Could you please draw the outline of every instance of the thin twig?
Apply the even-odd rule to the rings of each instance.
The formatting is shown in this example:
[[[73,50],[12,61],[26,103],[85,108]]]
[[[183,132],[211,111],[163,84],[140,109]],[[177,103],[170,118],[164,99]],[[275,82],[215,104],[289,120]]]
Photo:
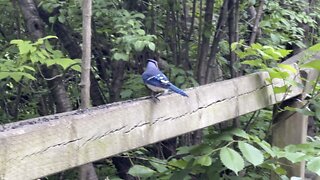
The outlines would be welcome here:
[[[249,128],[251,124],[255,117],[258,117],[260,113],[260,110],[254,112],[249,120],[245,126],[244,130],[247,132],[249,131]]]

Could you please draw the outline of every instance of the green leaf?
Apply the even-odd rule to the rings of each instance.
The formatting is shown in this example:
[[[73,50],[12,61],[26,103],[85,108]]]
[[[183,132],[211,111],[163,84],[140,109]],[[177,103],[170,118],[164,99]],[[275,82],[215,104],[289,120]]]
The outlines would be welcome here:
[[[145,46],[145,45],[144,41],[136,41],[134,44],[134,46],[135,50],[139,52],[142,51]]]
[[[318,43],[314,45],[309,48],[308,49],[308,50],[315,51],[320,51],[320,43]]]
[[[188,176],[190,170],[188,169],[185,169],[181,170],[174,172],[172,176],[171,176],[169,180],[182,180],[186,179],[186,176]]]
[[[24,77],[26,77],[28,79],[32,80],[36,80],[36,78],[30,74],[26,73],[24,73],[22,72]]]
[[[290,75],[289,73],[284,71],[280,71],[279,69],[273,68],[269,68],[265,69],[267,70],[269,74],[272,79],[278,78],[280,79],[284,79],[290,76]]]
[[[238,144],[239,148],[243,155],[248,161],[249,162],[255,166],[259,165],[263,163],[264,159],[262,152],[253,146],[245,142],[241,141],[239,141]]]
[[[269,55],[263,51],[259,49],[257,49],[257,50],[262,57],[263,59],[268,60],[273,59],[272,56]]]
[[[277,167],[273,170],[279,175],[283,175],[287,174],[287,171],[283,168],[281,167]]]
[[[166,165],[167,162],[165,160],[161,160],[156,158],[152,158],[149,162],[158,172],[162,173],[168,170],[167,166]]]
[[[53,65],[57,63],[53,60],[51,59],[49,59],[45,61],[45,63],[48,67]]]
[[[81,72],[81,66],[78,64],[74,65],[70,68],[78,72]]]
[[[21,42],[23,43],[18,44],[19,52],[19,54],[26,54],[30,52],[35,50],[35,46],[34,48],[30,43],[31,42],[25,41]]]
[[[114,59],[117,60],[121,60],[128,61],[129,59],[129,55],[128,55],[124,53],[115,53],[113,56]]]
[[[37,51],[34,53],[32,53],[37,55],[37,58],[35,59],[31,59],[33,63],[38,62],[38,61],[41,62],[47,60],[45,59],[50,59],[44,55],[42,51]]]
[[[208,154],[212,152],[212,147],[210,145],[203,143],[198,145],[197,145],[191,148],[189,151],[192,155],[203,155]]]
[[[271,36],[271,40],[275,43],[280,43],[281,39],[279,35],[277,34],[272,34],[271,32],[270,38]]]
[[[120,94],[121,98],[125,98],[123,99],[127,98],[131,97],[131,96],[133,93],[134,92],[130,89],[126,89],[122,91],[121,92]]]
[[[54,24],[57,18],[56,16],[52,16],[50,17],[49,18],[49,22],[53,24],[53,22]]]
[[[175,150],[177,150],[177,155],[186,154],[188,154],[193,147],[191,146],[182,146],[180,147],[179,147]]]
[[[229,141],[227,142],[233,141],[233,135],[229,133],[231,132],[226,131],[218,134],[210,134],[206,135],[207,140],[208,139],[211,139],[215,141],[213,142],[220,143],[220,141]]]
[[[255,67],[262,67],[262,68],[266,67],[262,62],[262,60],[258,59],[254,60],[246,60],[240,63],[248,65]]]
[[[307,163],[307,169],[315,173],[319,176],[320,176],[320,157],[317,157],[313,159]]]
[[[137,32],[139,35],[145,35],[145,31],[142,29],[138,29]]]
[[[4,79],[8,77],[9,77],[10,73],[8,72],[0,72],[0,80]]]
[[[212,164],[212,160],[210,156],[206,155],[202,156],[200,156],[196,161],[196,163],[201,165],[204,166],[210,166]]]
[[[277,61],[281,59],[279,58],[283,58],[282,57],[281,53],[276,50],[272,47],[268,46],[264,46],[264,48],[267,48],[263,51],[272,57],[273,59]]]
[[[238,172],[242,170],[244,167],[244,161],[240,154],[234,150],[230,148],[226,147],[223,147],[220,151],[220,159],[224,166],[225,166],[229,169],[233,171],[238,175]]]
[[[11,77],[14,81],[18,82],[24,77],[31,80],[36,80],[36,78],[30,74],[29,73],[21,72],[11,72],[10,74],[9,72],[7,77]],[[3,77],[3,75],[1,75],[1,72],[0,75],[0,80],[2,76]]]
[[[292,50],[280,49],[276,50],[283,56],[281,57],[286,57],[288,55],[292,52]]]
[[[18,82],[22,79],[23,75],[19,72],[14,72],[16,73],[11,73],[9,76],[14,80],[17,82]]]
[[[65,16],[61,15],[58,17],[58,21],[62,23],[65,23],[66,19],[65,20]]]
[[[264,47],[260,44],[258,43],[255,43],[251,44],[251,47],[254,49],[261,49]]]
[[[181,159],[177,160],[178,159],[172,159],[168,164],[172,166],[177,167],[181,169],[184,169],[187,165],[188,164],[185,160]]]
[[[302,65],[301,68],[312,68],[317,70],[320,71],[320,60],[314,60],[312,61],[311,61],[307,63]]]
[[[306,154],[301,152],[286,152],[285,154],[285,158],[292,162],[293,163],[299,162],[303,160],[304,160],[304,158]]]
[[[317,150],[312,146],[314,145],[308,144],[289,144],[291,145],[287,145],[285,148],[285,151],[290,152],[298,152],[296,151],[307,152],[313,153]]]
[[[238,42],[233,42],[231,45],[231,51],[235,51],[239,44],[240,46],[240,43]]]
[[[41,38],[39,39],[34,43],[32,44],[35,45],[42,45],[44,42],[45,41]]]
[[[298,47],[303,48],[307,47],[306,46],[304,43],[305,42],[299,41],[295,41],[295,43]]]
[[[316,114],[308,108],[306,107],[307,108],[303,108],[301,109],[297,108],[296,111],[307,116],[313,116]]]
[[[141,13],[134,13],[136,14],[132,15],[132,17],[144,19],[145,17],[145,15]]]
[[[10,44],[17,44],[18,45],[24,42],[23,40],[19,39],[14,39],[16,40],[12,40],[11,39]]]
[[[135,21],[134,21],[130,19],[130,20],[127,21],[127,23],[131,25],[133,28],[135,24]]]
[[[278,67],[284,69],[288,70],[293,73],[297,73],[297,71],[292,65],[286,64],[278,64]]]
[[[77,62],[72,59],[66,58],[63,58],[59,59],[54,59],[54,62],[59,65],[63,67],[64,70],[68,68],[68,67],[77,63]]]
[[[142,177],[146,178],[149,177],[154,176],[152,175],[156,172],[155,171],[145,166],[139,165],[133,165],[135,166],[131,167],[128,173],[133,176]]]
[[[249,139],[249,136],[244,130],[237,128],[232,130],[231,129],[230,133],[236,136],[241,137],[245,139]]]
[[[176,84],[183,84],[185,81],[185,77],[183,76],[178,76],[175,80]]]
[[[313,116],[316,114],[308,108],[304,108],[300,109],[301,108],[295,108],[287,106],[286,105],[285,110],[291,111],[295,111],[307,116]]]
[[[265,141],[260,141],[262,142],[257,141],[256,143],[264,150],[272,157],[275,157],[276,155],[271,148],[270,144]]]
[[[153,42],[149,42],[148,45],[149,49],[153,51],[155,50],[155,44]]]
[[[273,89],[275,94],[283,93],[287,92],[288,88],[286,85],[284,86],[278,87],[274,87]]]

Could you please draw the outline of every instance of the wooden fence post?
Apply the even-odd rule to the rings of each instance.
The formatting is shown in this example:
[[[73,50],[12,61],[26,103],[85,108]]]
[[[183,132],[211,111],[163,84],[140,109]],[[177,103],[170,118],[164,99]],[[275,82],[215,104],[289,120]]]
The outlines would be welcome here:
[[[283,112],[279,113],[274,117],[272,131],[272,145],[282,148],[290,144],[300,144],[306,142],[307,127],[308,121],[308,116],[302,115],[304,114],[288,111]],[[305,164],[304,162],[293,164],[288,161],[285,158],[282,162],[289,166],[283,166],[287,171],[287,177],[295,176],[303,178],[305,173]],[[282,102],[290,107],[299,108],[303,107],[303,102],[302,102],[296,98]]]
[[[282,148],[290,144],[300,144],[306,142],[308,122],[308,116],[302,115],[304,114],[288,111],[284,111],[276,114],[273,119],[272,136],[272,145]],[[288,106],[296,108],[301,108],[306,103],[305,100],[306,94],[312,91],[312,83],[309,81],[315,80],[318,75],[317,71],[309,69],[305,69],[300,72],[301,76],[307,80],[304,83],[305,87],[304,88],[303,94],[295,98],[287,100],[282,103],[282,107]],[[304,178],[305,174],[305,162],[297,163],[293,164],[285,159],[281,162],[289,166],[283,166],[287,171],[287,176],[290,177],[294,176]]]

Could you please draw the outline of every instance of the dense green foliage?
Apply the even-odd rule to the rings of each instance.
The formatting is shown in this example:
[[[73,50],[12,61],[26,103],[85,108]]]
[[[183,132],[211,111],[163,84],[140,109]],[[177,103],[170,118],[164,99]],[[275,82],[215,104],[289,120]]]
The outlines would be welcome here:
[[[148,91],[143,84],[140,75],[143,71],[147,58],[154,58],[158,60],[161,68],[173,83],[182,88],[187,88],[262,70],[269,72],[270,77],[269,82],[280,80],[285,83],[281,86],[273,87],[275,93],[287,93],[292,86],[304,86],[289,80],[290,73],[295,73],[301,68],[312,68],[320,71],[320,60],[304,63],[310,56],[320,50],[318,25],[320,17],[319,1],[283,0],[248,1],[230,0],[119,0],[115,1],[93,0],[92,32],[92,104],[97,105],[140,97],[148,95]],[[20,11],[24,8],[19,1],[0,0],[1,19],[0,32],[0,120],[2,124],[69,110],[67,107],[62,110],[54,91],[58,88],[67,95],[59,98],[68,101],[73,109],[79,108],[79,91],[80,71],[82,18],[80,1],[71,1],[49,0],[36,2],[42,26],[37,27],[47,36],[34,41],[28,29],[27,17]],[[224,128],[218,127],[210,127],[202,130],[203,138],[201,143],[187,143],[184,137],[180,137],[171,145],[177,149],[169,154],[155,151],[158,147],[150,146],[120,155],[130,160],[128,173],[144,179],[269,179],[272,172],[282,179],[287,179],[287,172],[279,159],[284,158],[294,163],[306,160],[308,170],[320,175],[320,142],[318,131],[309,136],[307,144],[291,145],[284,148],[271,147],[270,140],[273,112],[269,108],[240,117],[239,122],[240,126]],[[313,90],[309,95],[307,103],[301,109],[289,107],[279,107],[278,111],[287,110],[308,115],[314,119],[316,128],[320,126],[320,102],[319,98],[320,88],[318,79],[313,82]],[[99,178],[119,179],[124,178],[116,167],[116,162],[108,159],[95,164]],[[310,46],[296,68],[280,63],[286,58]],[[76,179],[76,171],[71,171],[50,178]],[[255,21],[258,14],[262,17]]]

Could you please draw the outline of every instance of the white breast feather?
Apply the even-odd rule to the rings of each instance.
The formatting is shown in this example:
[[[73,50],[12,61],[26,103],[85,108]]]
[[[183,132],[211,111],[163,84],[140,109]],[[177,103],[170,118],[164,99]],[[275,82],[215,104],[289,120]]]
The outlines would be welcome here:
[[[159,87],[154,86],[149,84],[147,84],[147,87],[153,91],[156,92],[162,92],[166,90],[166,89]]]

